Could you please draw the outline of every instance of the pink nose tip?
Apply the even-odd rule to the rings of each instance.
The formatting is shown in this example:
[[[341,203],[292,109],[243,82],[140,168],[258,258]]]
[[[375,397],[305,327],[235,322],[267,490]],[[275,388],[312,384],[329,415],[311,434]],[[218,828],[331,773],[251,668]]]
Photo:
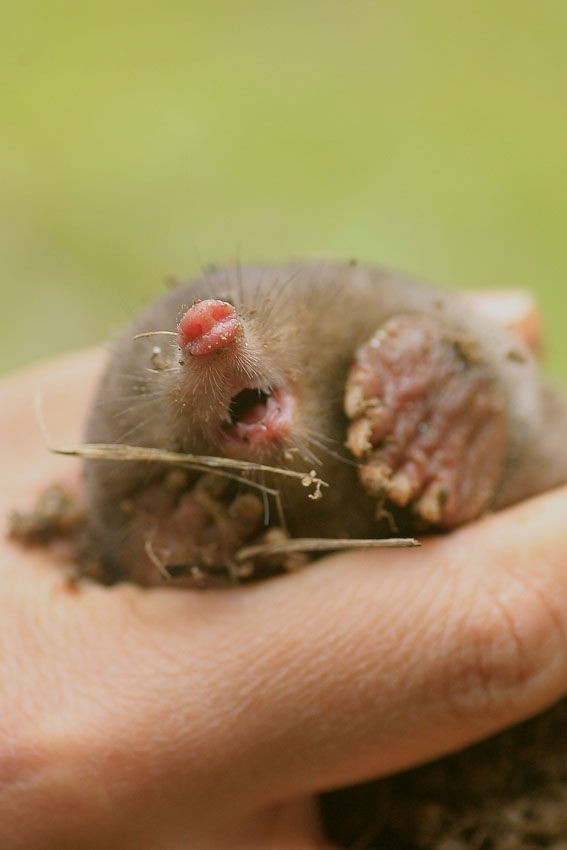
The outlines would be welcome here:
[[[196,303],[182,316],[178,326],[178,341],[181,348],[194,356],[200,356],[216,352],[227,347],[242,330],[242,324],[236,313],[235,308],[229,303],[214,299],[207,299]]]

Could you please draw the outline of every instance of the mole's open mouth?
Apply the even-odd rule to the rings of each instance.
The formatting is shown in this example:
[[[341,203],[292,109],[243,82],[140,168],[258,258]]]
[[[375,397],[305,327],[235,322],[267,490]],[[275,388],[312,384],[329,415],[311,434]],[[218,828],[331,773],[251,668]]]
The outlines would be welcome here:
[[[232,442],[269,449],[270,444],[279,444],[283,442],[292,429],[295,406],[294,397],[288,390],[279,387],[268,392],[255,388],[245,388],[232,397],[228,412],[230,420],[224,431],[225,437]]]
[[[270,395],[258,389],[246,388],[233,397],[230,404],[229,411],[230,420],[233,425],[240,423],[245,424],[253,424],[260,421],[266,415],[268,402]]]

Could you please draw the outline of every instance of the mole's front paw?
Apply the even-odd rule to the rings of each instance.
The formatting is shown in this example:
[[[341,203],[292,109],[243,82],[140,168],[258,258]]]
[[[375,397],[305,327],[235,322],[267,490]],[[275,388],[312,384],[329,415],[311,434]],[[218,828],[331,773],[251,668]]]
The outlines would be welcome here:
[[[346,383],[345,410],[351,422],[348,431],[347,447],[361,460],[360,479],[367,492],[403,507],[408,506],[429,523],[449,527],[471,520],[489,507],[500,480],[506,447],[506,416],[504,402],[488,366],[483,362],[474,340],[448,330],[429,319],[407,315],[388,320],[357,352]]]

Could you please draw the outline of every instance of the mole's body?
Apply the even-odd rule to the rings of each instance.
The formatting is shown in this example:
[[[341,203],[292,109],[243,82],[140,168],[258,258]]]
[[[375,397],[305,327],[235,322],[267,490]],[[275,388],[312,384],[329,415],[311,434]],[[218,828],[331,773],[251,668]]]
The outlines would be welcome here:
[[[289,265],[220,270],[173,289],[149,307],[120,337],[94,403],[86,434],[89,443],[121,443],[187,453],[228,457],[298,470],[315,470],[329,484],[320,500],[310,500],[298,481],[269,475],[256,481],[280,491],[287,528],[292,537],[363,537],[390,536],[383,509],[393,509],[403,528],[452,527],[566,480],[567,460],[563,446],[566,407],[542,385],[533,358],[520,341],[464,305],[459,296],[389,272],[350,264]],[[163,581],[148,555],[148,539],[168,563],[208,566],[229,562],[237,546],[256,540],[263,530],[264,513],[242,499],[243,485],[213,495],[191,474],[153,464],[92,461],[86,465],[91,525],[100,555],[113,575],[151,584]],[[270,519],[278,521],[272,505]]]

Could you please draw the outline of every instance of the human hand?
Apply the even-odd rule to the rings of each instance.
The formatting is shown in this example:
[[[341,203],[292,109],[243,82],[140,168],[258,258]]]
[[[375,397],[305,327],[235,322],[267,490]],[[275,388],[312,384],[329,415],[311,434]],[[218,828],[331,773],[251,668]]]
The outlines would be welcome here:
[[[401,769],[462,746],[539,711],[565,693],[567,683],[565,526],[567,489],[561,489],[411,550],[346,553],[319,561],[301,572],[245,587],[205,592],[87,584],[70,587],[55,554],[46,549],[22,549],[2,536],[0,568],[0,846],[6,850],[108,850],[225,850],[310,850],[326,848],[315,804],[317,792]],[[2,511],[30,505],[38,491],[53,480],[78,475],[76,462],[47,454],[31,409],[35,390],[44,390],[50,429],[58,439],[78,430],[101,357],[88,352],[5,380],[1,385]]]

